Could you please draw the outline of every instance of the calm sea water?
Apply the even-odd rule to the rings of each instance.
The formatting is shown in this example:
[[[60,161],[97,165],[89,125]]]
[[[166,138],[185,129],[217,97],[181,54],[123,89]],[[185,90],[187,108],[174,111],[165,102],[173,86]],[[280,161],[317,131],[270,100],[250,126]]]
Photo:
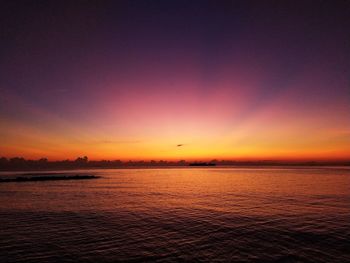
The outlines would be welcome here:
[[[100,175],[104,178],[94,180],[11,183],[0,184],[0,262],[114,262],[118,261],[155,262],[199,261],[208,262],[350,262],[350,168],[263,168],[259,169],[213,168],[151,169],[93,170],[87,173]],[[0,176],[14,176],[14,174],[2,172]]]

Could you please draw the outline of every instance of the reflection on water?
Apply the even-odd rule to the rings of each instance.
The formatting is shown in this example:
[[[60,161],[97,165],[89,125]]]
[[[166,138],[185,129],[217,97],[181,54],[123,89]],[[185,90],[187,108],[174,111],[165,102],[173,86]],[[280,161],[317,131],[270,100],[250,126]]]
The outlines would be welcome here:
[[[232,261],[307,262],[350,262],[350,254],[348,250],[350,239],[350,168],[273,168],[269,169],[200,168],[150,169],[96,170],[89,172],[104,177],[100,179],[85,181],[62,181],[0,184],[0,262],[41,262],[72,261],[111,262],[128,260],[143,261]]]

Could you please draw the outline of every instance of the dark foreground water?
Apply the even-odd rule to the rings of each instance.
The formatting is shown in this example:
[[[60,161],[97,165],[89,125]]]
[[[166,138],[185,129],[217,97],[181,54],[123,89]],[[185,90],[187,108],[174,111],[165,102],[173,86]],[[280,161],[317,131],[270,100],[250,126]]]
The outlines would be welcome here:
[[[12,183],[0,183],[0,262],[105,262],[128,261],[170,262],[187,261],[222,262],[350,262],[350,170],[346,168],[273,168],[254,169],[187,168],[179,169],[95,170],[89,172],[104,177],[95,180]]]

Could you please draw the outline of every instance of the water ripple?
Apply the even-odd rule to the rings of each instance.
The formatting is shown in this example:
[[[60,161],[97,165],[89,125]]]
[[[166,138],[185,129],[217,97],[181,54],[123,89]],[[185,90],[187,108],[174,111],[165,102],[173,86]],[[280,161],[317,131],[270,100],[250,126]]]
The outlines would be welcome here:
[[[318,176],[318,186],[313,185],[314,178],[300,182],[299,169],[283,177],[273,172],[259,170],[257,174],[230,170],[217,172],[213,169],[209,171],[193,169],[189,170],[157,170],[157,176],[151,175],[155,170],[139,171],[135,174],[131,171],[105,171],[104,179],[93,182],[51,182],[46,184],[50,187],[40,187],[36,184],[8,185],[0,190],[0,262],[180,262],[350,262],[349,244],[350,236],[349,175],[330,177],[328,168],[323,175],[318,169],[316,175],[310,173],[308,177]],[[275,189],[277,179],[279,187]]]

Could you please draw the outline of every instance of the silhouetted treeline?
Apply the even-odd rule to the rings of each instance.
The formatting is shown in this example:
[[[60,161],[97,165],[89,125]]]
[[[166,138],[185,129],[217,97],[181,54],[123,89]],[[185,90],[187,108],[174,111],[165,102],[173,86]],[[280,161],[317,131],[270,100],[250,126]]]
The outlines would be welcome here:
[[[42,158],[37,160],[27,160],[21,157],[7,158],[4,157],[0,158],[0,170],[42,170],[65,169],[77,169],[100,168],[117,168],[140,167],[170,167],[189,166],[192,162],[188,162],[184,160],[176,161],[169,161],[161,160],[157,161],[153,160],[149,161],[129,161],[123,162],[119,160],[109,160],[91,161],[87,159],[89,158],[85,156],[83,157],[79,157],[74,160],[50,161],[46,158]],[[291,165],[314,166],[350,166],[350,161],[322,161],[302,162],[272,161],[268,160],[258,161],[243,161],[221,160],[217,160],[216,159],[209,162],[217,165],[215,166],[272,166]]]
[[[149,166],[149,167],[160,166],[183,166],[188,165],[185,161],[181,160],[176,162],[159,160],[161,161],[129,161],[123,162],[119,160],[109,160],[91,161],[87,159],[89,158],[85,156],[83,157],[79,157],[74,160],[50,161],[46,158],[42,158],[37,160],[27,160],[21,157],[8,158],[2,157],[0,159],[0,170],[29,170],[36,169],[40,170],[59,169],[69,169],[102,168],[113,168],[132,167],[136,167],[140,166],[144,167]]]

